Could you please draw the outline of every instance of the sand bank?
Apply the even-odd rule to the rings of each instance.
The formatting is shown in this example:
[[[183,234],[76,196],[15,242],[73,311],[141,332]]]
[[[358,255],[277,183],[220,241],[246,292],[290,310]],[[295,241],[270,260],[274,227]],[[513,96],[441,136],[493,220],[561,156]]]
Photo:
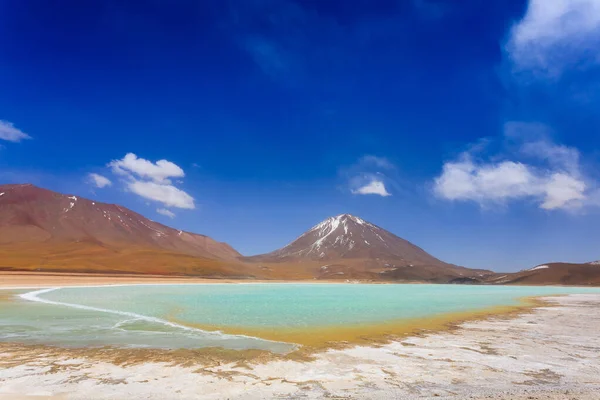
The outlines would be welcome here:
[[[166,359],[130,364],[125,356],[115,363],[62,352],[6,345],[0,346],[0,396],[45,395],[68,399],[142,398],[147,399],[223,399],[305,398],[401,399],[406,398],[576,399],[597,399],[600,392],[600,295],[588,294],[547,298],[556,306],[535,308],[531,313],[463,323],[454,330],[409,337],[383,345],[355,347],[314,353],[312,360],[275,359],[250,362],[208,362],[200,359],[189,365],[174,365]]]
[[[0,288],[38,288],[62,286],[83,286],[121,284],[127,284],[178,283],[242,283],[247,281],[242,280],[228,279],[211,279],[191,277],[166,276],[158,275],[113,274],[93,274],[63,273],[19,272],[14,272],[0,271]]]
[[[341,280],[297,280],[292,281],[284,280],[262,280],[248,279],[206,278],[179,276],[122,274],[99,274],[36,272],[15,271],[0,271],[0,289],[23,288],[39,288],[65,286],[88,286],[122,284],[179,284],[183,283],[194,284],[203,284],[214,283],[218,284],[227,283],[241,284],[254,283],[334,283],[343,284],[348,282]]]

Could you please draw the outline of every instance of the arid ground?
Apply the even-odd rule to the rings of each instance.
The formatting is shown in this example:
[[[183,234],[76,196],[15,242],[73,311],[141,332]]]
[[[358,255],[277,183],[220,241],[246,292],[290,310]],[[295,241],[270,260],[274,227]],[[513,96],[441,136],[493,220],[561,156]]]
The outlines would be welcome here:
[[[0,399],[44,398],[75,399],[141,398],[148,399],[205,399],[317,398],[368,399],[441,398],[500,399],[597,399],[600,392],[600,294],[587,294],[543,298],[545,304],[524,312],[461,323],[446,330],[425,332],[390,342],[330,349],[310,354],[293,354],[289,356],[271,356],[262,352],[238,353],[229,351],[193,352],[110,349],[62,349],[6,343],[0,345]],[[17,274],[2,274],[2,287],[10,287],[122,283],[165,282],[161,277],[102,277],[41,275],[34,279]],[[191,281],[168,278],[167,282]]]

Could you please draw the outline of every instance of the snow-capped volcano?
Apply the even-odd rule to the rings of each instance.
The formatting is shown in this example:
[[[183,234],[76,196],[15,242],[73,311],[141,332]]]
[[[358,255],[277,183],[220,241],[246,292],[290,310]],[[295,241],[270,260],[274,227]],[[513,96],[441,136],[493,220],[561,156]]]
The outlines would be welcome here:
[[[396,265],[446,265],[443,262],[428,254],[424,250],[401,238],[377,226],[358,217],[348,214],[342,214],[337,216],[328,218],[310,229],[288,245],[271,253],[256,257],[266,261],[278,261],[300,259],[325,260],[350,259],[393,260]]]

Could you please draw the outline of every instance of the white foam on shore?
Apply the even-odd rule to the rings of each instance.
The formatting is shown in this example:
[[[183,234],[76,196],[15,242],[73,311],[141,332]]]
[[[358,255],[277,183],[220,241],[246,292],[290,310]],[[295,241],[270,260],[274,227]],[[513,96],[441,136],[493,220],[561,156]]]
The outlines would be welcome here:
[[[210,336],[222,339],[238,339],[242,338],[255,340],[264,342],[288,344],[292,346],[299,347],[299,345],[292,343],[269,340],[251,336],[243,335],[233,335],[224,333],[220,331],[208,331],[175,323],[159,318],[144,315],[126,311],[114,310],[78,304],[55,301],[42,298],[38,296],[57,290],[64,289],[64,287],[52,287],[25,293],[19,295],[20,298],[29,301],[53,305],[62,306],[78,309],[112,314],[124,316],[143,321],[160,324],[171,327],[201,334],[206,336]],[[109,285],[112,286],[130,286],[128,285]],[[94,287],[106,287],[104,285]]]

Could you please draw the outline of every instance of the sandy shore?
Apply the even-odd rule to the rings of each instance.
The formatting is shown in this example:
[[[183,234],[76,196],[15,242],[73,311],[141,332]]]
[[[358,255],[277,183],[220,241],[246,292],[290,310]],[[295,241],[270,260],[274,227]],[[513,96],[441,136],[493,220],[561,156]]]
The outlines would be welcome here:
[[[321,398],[364,399],[454,398],[484,399],[600,399],[600,294],[587,294],[547,298],[554,306],[536,308],[532,312],[511,318],[500,317],[460,324],[458,329],[406,338],[400,341],[378,346],[360,346],[317,353],[311,361],[284,359],[252,363],[199,361],[188,365],[174,365],[169,362],[152,361],[130,364],[126,358],[117,363],[75,356],[66,352],[21,347],[13,345],[0,345],[0,400],[28,398],[93,399],[137,398],[150,399],[269,399]]]
[[[248,282],[244,280],[224,279],[210,279],[190,277],[174,277],[158,275],[113,274],[103,274],[53,273],[23,272],[0,271],[0,288],[6,289],[13,288],[37,288],[61,286],[78,286],[99,285],[122,284],[183,283],[241,283]],[[261,282],[252,280],[252,282]]]
[[[214,279],[191,277],[156,275],[116,274],[91,274],[69,273],[54,273],[4,271],[0,271],[0,289],[23,288],[38,288],[62,286],[85,286],[100,285],[123,284],[165,284],[170,283],[174,284],[187,283],[191,284],[220,283],[309,283],[313,284],[318,283],[337,283],[339,284],[348,283],[343,280],[299,280],[295,281],[273,280],[218,279]]]

